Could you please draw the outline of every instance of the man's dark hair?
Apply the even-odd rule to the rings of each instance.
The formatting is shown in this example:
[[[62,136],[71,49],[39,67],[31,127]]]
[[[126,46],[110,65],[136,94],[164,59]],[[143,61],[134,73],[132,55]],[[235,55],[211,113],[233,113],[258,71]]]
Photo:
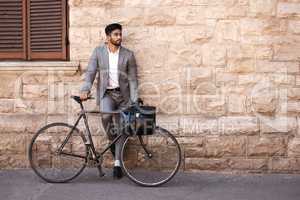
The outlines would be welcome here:
[[[110,35],[112,31],[113,31],[117,29],[118,29],[122,31],[122,26],[120,24],[116,23],[111,23],[113,24],[110,24],[105,27],[105,31],[106,35]]]

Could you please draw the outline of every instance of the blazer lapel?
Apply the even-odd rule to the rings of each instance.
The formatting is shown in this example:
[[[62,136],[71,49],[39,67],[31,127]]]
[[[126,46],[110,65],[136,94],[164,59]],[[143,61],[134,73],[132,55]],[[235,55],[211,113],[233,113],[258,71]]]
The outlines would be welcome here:
[[[108,77],[109,63],[109,59],[108,50],[106,45],[104,45],[104,47],[102,51],[102,56],[104,68],[104,82],[105,88],[108,84]]]
[[[124,50],[122,46],[120,46],[119,52],[118,67],[119,72],[121,69],[122,64],[124,59]]]
[[[119,85],[120,83],[120,76],[124,76],[124,70],[121,68],[124,60],[125,55],[124,54],[124,50],[122,46],[121,45],[119,51],[118,66],[118,75]]]

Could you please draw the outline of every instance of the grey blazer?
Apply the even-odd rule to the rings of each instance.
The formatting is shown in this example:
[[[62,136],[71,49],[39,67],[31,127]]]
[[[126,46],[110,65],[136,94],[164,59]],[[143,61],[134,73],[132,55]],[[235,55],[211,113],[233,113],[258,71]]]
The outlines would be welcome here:
[[[92,87],[96,74],[98,74],[97,79],[97,93],[96,102],[99,106],[100,101],[103,97],[107,87],[108,83],[108,75],[109,61],[108,50],[106,45],[102,45],[97,47],[94,49],[90,58],[85,76],[85,81],[80,90],[81,91],[90,91]],[[120,46],[119,54],[118,69],[118,77],[120,88],[121,93],[127,103],[132,102],[136,102],[138,98],[138,88],[137,71],[137,67],[135,57],[133,52],[126,48]]]

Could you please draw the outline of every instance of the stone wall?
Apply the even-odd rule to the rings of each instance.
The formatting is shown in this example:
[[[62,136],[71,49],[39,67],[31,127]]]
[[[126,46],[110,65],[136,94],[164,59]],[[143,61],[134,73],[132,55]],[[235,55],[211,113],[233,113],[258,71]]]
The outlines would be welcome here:
[[[25,154],[26,145],[37,127],[51,121],[63,120],[73,122],[78,107],[69,98],[69,94],[77,93],[83,81],[87,63],[93,49],[105,40],[104,29],[107,23],[120,22],[124,28],[124,45],[135,52],[138,65],[139,93],[146,103],[159,107],[158,124],[172,131],[180,141],[184,154],[183,169],[188,171],[197,170],[247,171],[256,172],[287,172],[296,173],[300,171],[300,131],[298,127],[300,108],[300,70],[299,66],[300,50],[300,0],[112,0],[69,0],[70,10],[70,50],[71,60],[80,62],[80,71],[72,73],[64,71],[34,72],[11,72],[1,73],[0,100],[1,121],[0,150],[1,168],[28,167]],[[91,115],[90,120],[94,131],[99,129],[99,118]],[[95,134],[99,145],[106,141],[104,136]],[[95,101],[90,101],[87,106],[93,108]]]

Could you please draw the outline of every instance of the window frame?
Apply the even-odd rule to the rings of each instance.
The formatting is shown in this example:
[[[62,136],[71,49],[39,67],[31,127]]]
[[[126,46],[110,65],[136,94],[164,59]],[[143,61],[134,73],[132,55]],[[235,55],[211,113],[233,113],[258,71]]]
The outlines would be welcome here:
[[[30,39],[30,0],[21,0],[22,4],[22,28],[23,50],[22,52],[6,51],[0,51],[0,62],[3,61],[36,61],[34,60],[41,61],[69,61],[70,57],[69,49],[69,11],[68,0],[61,0],[61,7],[62,11],[61,15],[62,25],[61,34],[62,32],[61,39],[61,43],[62,45],[61,52],[31,52]]]

